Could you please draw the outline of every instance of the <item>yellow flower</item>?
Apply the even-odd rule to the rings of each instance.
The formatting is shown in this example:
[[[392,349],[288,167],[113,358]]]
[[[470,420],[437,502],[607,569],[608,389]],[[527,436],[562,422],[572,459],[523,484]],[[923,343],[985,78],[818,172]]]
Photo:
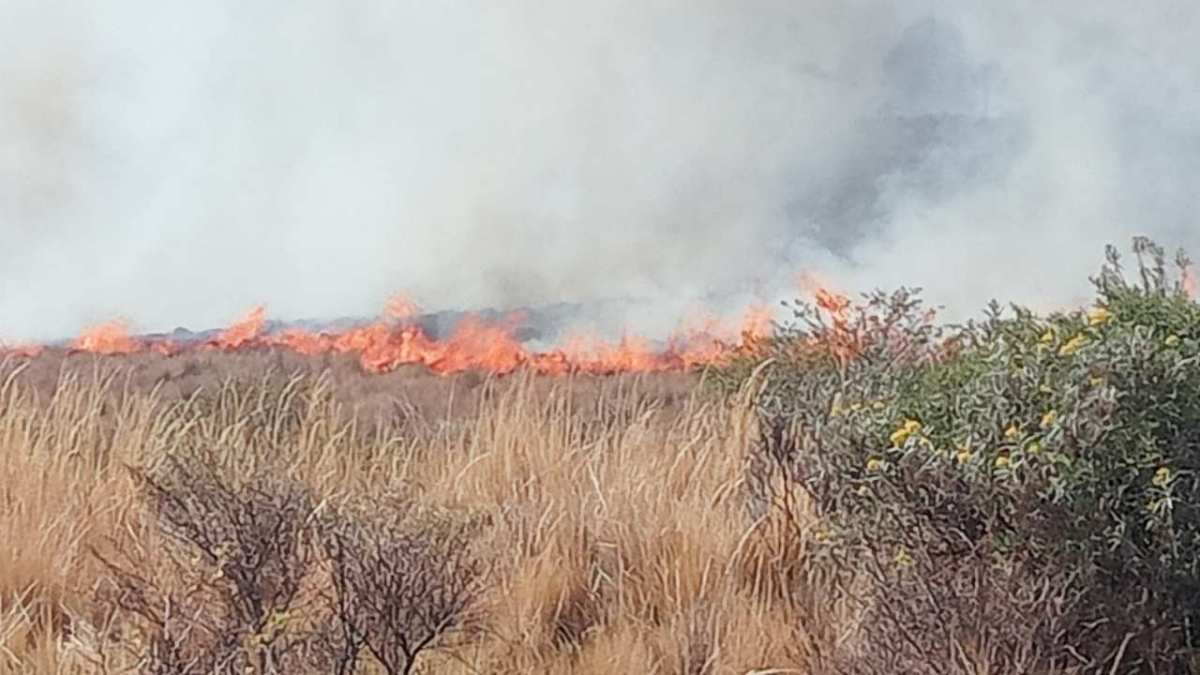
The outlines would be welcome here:
[[[1035,441],[1027,445],[1026,452],[1030,454],[1038,454],[1041,449],[1040,443]]]
[[[1161,467],[1156,472],[1152,480],[1153,484],[1158,487],[1165,487],[1170,483],[1172,476],[1170,469],[1166,467]]]
[[[1055,335],[1053,329],[1049,329],[1042,334],[1039,340],[1041,344],[1049,344],[1053,342],[1055,338]]]
[[[1004,437],[1011,440],[1017,437],[1020,433],[1018,425],[1016,423],[1012,423],[1004,432]]]
[[[1101,325],[1107,322],[1111,319],[1111,313],[1106,307],[1096,307],[1088,313],[1088,322],[1090,326],[1096,326]]]
[[[1089,379],[1089,384],[1092,386],[1100,386],[1104,384],[1104,377],[1094,376]]]
[[[1061,355],[1067,356],[1073,354],[1086,344],[1087,340],[1083,335],[1076,335],[1063,345],[1057,352]]]
[[[914,561],[905,549],[901,548],[894,557],[894,561],[898,566],[905,567],[912,565]]]
[[[881,459],[875,458],[871,458],[866,462],[866,467],[867,471],[876,471],[882,468],[883,463]]]
[[[1176,335],[1173,334],[1166,337],[1164,341],[1165,345],[1169,347],[1173,347],[1179,344],[1180,338]]]
[[[1041,419],[1040,426],[1043,429],[1047,429],[1053,425],[1056,420],[1056,410],[1050,410],[1044,414]]]
[[[994,463],[995,467],[1001,469],[1009,467],[1011,463],[1009,457],[1005,455],[1000,455],[995,459]]]
[[[956,457],[958,463],[963,464],[967,463],[972,458],[972,454],[968,449],[962,448],[957,452]]]
[[[904,421],[901,427],[894,431],[889,437],[894,446],[899,447],[903,445],[908,440],[910,436],[919,432],[921,428],[921,424],[914,420],[909,419]]]

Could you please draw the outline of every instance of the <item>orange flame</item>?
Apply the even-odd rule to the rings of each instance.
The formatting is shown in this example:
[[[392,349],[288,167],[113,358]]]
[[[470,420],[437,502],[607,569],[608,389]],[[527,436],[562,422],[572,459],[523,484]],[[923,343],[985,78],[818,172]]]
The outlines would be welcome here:
[[[829,327],[822,338],[838,360],[843,364],[861,354],[863,347],[861,334],[851,325],[850,311],[852,304],[851,299],[846,295],[830,290],[829,286],[812,273],[804,272],[796,276],[796,283],[800,290],[812,296],[817,310],[828,317]]]
[[[748,307],[743,318],[741,334],[745,340],[760,340],[769,337],[772,331],[774,319],[770,308],[765,305],[758,304]]]
[[[140,341],[130,335],[128,323],[121,320],[114,320],[97,325],[85,330],[71,345],[74,350],[106,355],[128,354],[140,351],[143,345]]]
[[[228,350],[234,350],[245,347],[257,342],[263,334],[265,323],[265,306],[259,305],[253,309],[242,319],[222,332],[214,341],[216,346]]]
[[[73,342],[73,350],[102,354],[125,354],[149,350],[170,357],[192,349],[215,348],[229,351],[270,348],[287,350],[306,355],[354,354],[364,370],[374,373],[388,372],[405,365],[421,365],[441,375],[475,369],[502,374],[525,368],[544,375],[680,371],[728,362],[733,356],[753,349],[771,333],[773,315],[765,305],[750,306],[739,321],[725,321],[711,315],[685,324],[659,348],[645,338],[627,334],[614,342],[584,333],[573,333],[545,352],[528,349],[515,335],[523,317],[513,314],[500,321],[489,321],[477,316],[468,316],[444,339],[430,338],[413,320],[419,314],[417,305],[399,295],[389,301],[378,319],[371,324],[335,332],[315,332],[293,329],[271,334],[266,331],[266,308],[258,306],[206,344],[189,344],[131,336],[124,322],[110,322],[87,330]],[[821,301],[828,306],[836,296],[829,294]]]
[[[148,349],[164,356],[174,356],[184,351],[184,347],[178,343],[167,340],[156,340],[148,343]]]
[[[413,302],[405,296],[396,295],[389,300],[384,310],[383,315],[386,319],[390,319],[397,322],[407,322],[418,315],[420,308]]]

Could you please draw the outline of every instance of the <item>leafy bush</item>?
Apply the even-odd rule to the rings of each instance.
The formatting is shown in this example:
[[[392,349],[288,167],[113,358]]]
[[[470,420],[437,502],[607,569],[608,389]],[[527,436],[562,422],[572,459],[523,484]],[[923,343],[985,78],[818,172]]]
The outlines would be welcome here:
[[[801,487],[822,519],[821,554],[844,573],[846,588],[863,600],[863,632],[855,647],[839,657],[839,668],[855,672],[1186,672],[1200,637],[1200,480],[1200,308],[1167,273],[1162,250],[1148,240],[1137,239],[1138,281],[1127,282],[1114,249],[1096,280],[1095,308],[1041,317],[1016,306],[1009,317],[993,302],[983,320],[945,328],[934,326],[913,290],[871,295],[858,307],[829,295],[795,307],[796,322],[781,328],[769,348],[768,381],[757,404],[762,439],[748,472],[760,503],[783,482]],[[1176,262],[1184,275],[1189,262],[1181,253]],[[744,363],[726,378],[745,376]]]

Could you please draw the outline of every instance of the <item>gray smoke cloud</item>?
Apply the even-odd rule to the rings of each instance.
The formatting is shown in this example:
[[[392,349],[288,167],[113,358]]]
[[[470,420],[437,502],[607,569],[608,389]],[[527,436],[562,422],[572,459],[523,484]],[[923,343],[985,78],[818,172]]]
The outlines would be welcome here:
[[[223,325],[260,301],[278,318],[372,314],[400,290],[434,309],[636,297],[650,300],[627,319],[652,329],[716,292],[724,302],[788,296],[795,273],[810,271],[850,291],[915,284],[954,314],[974,313],[991,297],[1049,307],[1084,300],[1106,243],[1125,245],[1134,233],[1200,251],[1196,177],[1200,168],[1200,4],[1165,0],[1140,8],[1121,2],[858,2],[847,0],[611,0],[593,3],[497,2],[239,2],[0,0],[0,337],[49,340],[119,315],[145,331]]]

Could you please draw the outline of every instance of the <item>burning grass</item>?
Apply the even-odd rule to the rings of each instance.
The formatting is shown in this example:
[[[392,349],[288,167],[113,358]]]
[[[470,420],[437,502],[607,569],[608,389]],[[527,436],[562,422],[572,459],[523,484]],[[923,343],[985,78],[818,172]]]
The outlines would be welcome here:
[[[391,300],[380,317],[370,324],[333,331],[311,331],[297,328],[269,331],[264,306],[256,307],[241,320],[205,339],[178,340],[166,337],[134,336],[127,321],[115,320],[90,327],[69,343],[68,352],[114,356],[153,353],[170,356],[200,353],[275,350],[310,356],[354,356],[363,372],[388,373],[406,366],[421,366],[440,375],[475,370],[501,375],[528,369],[543,375],[681,372],[724,363],[750,350],[772,331],[771,314],[764,306],[750,306],[738,322],[707,316],[690,319],[660,344],[634,334],[609,341],[587,331],[569,330],[550,347],[535,350],[520,336],[526,316],[518,311],[493,321],[471,313],[461,318],[446,336],[430,336],[422,325],[415,305],[401,296]],[[36,358],[46,347],[42,345],[6,345],[0,341],[0,354]]]
[[[203,652],[200,628],[155,628],[164,610],[190,608],[197,622],[265,643],[253,612],[220,612],[240,591],[214,578],[213,569],[230,579],[237,570],[208,561],[162,521],[162,509],[146,498],[146,476],[158,476],[170,495],[172,459],[203,453],[216,476],[229,476],[229,487],[207,493],[204,523],[223,523],[219,505],[251,476],[268,475],[302,489],[327,514],[379,513],[384,503],[476,525],[469,540],[473,580],[463,602],[412,660],[415,672],[472,673],[751,672],[809,672],[825,644],[854,620],[803,561],[806,520],[751,522],[744,508],[740,477],[752,421],[745,409],[702,395],[694,375],[542,378],[528,374],[497,380],[483,376],[362,375],[351,361],[318,360],[301,369],[290,353],[135,355],[110,360],[50,351],[32,360],[6,361],[0,392],[0,556],[0,670],[29,673],[120,672],[153,650],[194,639],[190,654]],[[332,549],[312,543],[310,563],[288,601],[289,629],[315,660],[315,636],[337,643],[337,596]],[[399,525],[356,521],[333,529],[342,547],[386,540],[431,584],[442,563],[418,556],[444,539],[379,538]],[[373,580],[359,568],[345,568],[361,589],[387,588],[387,578]],[[361,672],[386,672],[365,649],[357,659]],[[207,602],[184,601],[195,584],[204,584]],[[133,587],[139,588],[142,613],[129,611]],[[353,616],[387,616],[382,606]],[[270,660],[241,663],[260,672]],[[398,642],[379,653],[404,654]],[[425,593],[411,588],[417,609]],[[312,672],[334,672],[327,660]]]

